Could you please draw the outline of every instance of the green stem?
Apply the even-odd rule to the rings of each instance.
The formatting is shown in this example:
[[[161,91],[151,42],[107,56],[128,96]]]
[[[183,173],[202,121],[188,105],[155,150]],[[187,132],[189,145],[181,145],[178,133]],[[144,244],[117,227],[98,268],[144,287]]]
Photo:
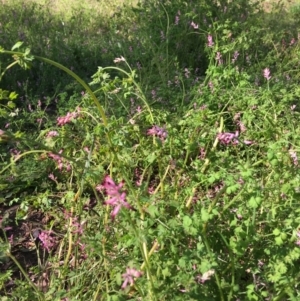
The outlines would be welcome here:
[[[215,271],[214,275],[217,283],[217,285],[219,289],[220,296],[221,300],[220,298],[221,301],[225,301],[225,300],[222,289],[221,284],[220,278],[217,272]],[[207,239],[206,233],[203,233],[202,238],[203,236],[203,240],[207,250],[211,257],[212,259],[213,255],[212,252],[210,248],[210,246]]]
[[[142,100],[147,108],[151,117],[151,120],[154,124],[154,118],[152,114],[151,110],[145,96],[140,87],[136,82],[132,76],[129,73],[122,69],[117,67],[106,67],[101,70],[106,70],[110,69],[119,71],[120,72],[125,74],[133,83],[137,89],[140,94],[141,95],[139,95]]]
[[[43,299],[43,295],[42,294],[30,279],[27,274],[24,270],[23,268],[12,254],[8,251],[7,250],[6,254],[17,266],[21,272],[28,282],[29,284],[39,296],[39,297]]]
[[[54,66],[64,71],[71,76],[79,83],[81,84],[90,95],[97,107],[99,111],[103,121],[104,126],[107,127],[107,119],[103,109],[101,105],[93,92],[89,86],[77,75],[72,71],[66,67],[52,60],[42,57],[33,55],[34,57],[35,58],[39,60]],[[10,51],[5,50],[3,53],[15,55],[20,56],[24,56],[24,53],[20,52]]]
[[[4,69],[5,70],[1,73],[0,78],[0,82],[2,79],[2,78],[7,70],[14,66],[15,65],[19,63],[16,61],[12,63]]]

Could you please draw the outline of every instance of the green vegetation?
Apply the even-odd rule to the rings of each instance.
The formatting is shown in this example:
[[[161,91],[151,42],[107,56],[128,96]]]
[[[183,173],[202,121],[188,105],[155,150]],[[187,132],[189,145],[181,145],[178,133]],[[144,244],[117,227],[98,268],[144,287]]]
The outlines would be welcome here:
[[[287,300],[296,301],[300,299],[300,166],[298,160],[300,149],[300,85],[300,5],[295,3],[280,3],[273,6],[261,1],[211,1],[154,0],[124,2],[109,6],[99,1],[73,1],[71,6],[66,8],[67,1],[2,1],[0,18],[0,300],[81,300],[173,300],[242,301]]]

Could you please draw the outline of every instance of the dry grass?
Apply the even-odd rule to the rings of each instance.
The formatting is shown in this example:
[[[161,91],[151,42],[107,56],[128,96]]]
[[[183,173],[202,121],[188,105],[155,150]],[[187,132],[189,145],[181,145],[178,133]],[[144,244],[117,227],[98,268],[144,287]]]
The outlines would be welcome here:
[[[34,2],[43,6],[46,6],[50,8],[50,10],[56,13],[61,14],[68,16],[74,9],[78,10],[78,9],[97,12],[100,14],[98,15],[106,16],[112,14],[115,10],[124,5],[136,5],[138,2],[138,0],[114,0],[110,1],[104,0],[71,0],[73,1],[67,0],[28,0],[25,2]],[[0,3],[2,2],[3,4],[24,3],[24,0],[1,0]]]
[[[266,11],[270,11],[274,5],[277,5],[281,3],[284,5],[287,10],[296,5],[300,5],[300,0],[270,0],[269,0],[262,1]]]

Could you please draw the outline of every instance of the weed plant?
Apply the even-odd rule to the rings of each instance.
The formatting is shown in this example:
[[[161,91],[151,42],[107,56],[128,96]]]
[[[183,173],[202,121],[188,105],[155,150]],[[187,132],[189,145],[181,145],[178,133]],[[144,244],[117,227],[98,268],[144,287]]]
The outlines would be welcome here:
[[[123,5],[107,16],[98,17],[96,11],[83,8],[63,14],[35,3],[2,3],[0,30],[0,156],[0,225],[1,229],[0,280],[1,300],[215,300],[228,301],[299,300],[300,222],[299,214],[300,182],[298,155],[300,150],[299,107],[300,90],[299,86],[300,30],[297,6],[289,8],[279,3],[267,12],[260,1],[164,1],[147,0],[134,5]]]

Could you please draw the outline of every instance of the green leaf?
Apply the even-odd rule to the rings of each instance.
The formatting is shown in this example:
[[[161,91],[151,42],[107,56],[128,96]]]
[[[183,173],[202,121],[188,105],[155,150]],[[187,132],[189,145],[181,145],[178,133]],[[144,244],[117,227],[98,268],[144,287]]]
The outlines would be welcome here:
[[[188,216],[184,216],[183,219],[183,227],[185,228],[189,228],[187,227],[191,226],[192,223],[192,219]]]
[[[168,267],[162,270],[162,275],[163,273],[164,278],[171,276],[171,274]]]
[[[149,161],[150,165],[152,163],[156,160],[157,157],[155,153],[152,153],[148,155],[146,159],[148,163]]]
[[[16,92],[11,92],[9,95],[9,99],[12,100],[17,99],[18,95]]]
[[[278,235],[275,239],[276,246],[277,245],[282,245],[283,243],[283,241],[281,237],[279,236]]]
[[[202,221],[206,222],[207,221],[209,220],[211,216],[204,207],[203,209],[202,207],[201,212],[201,217]]]
[[[258,206],[259,206],[261,202],[261,198],[260,197],[256,197],[252,196],[248,202],[248,206],[251,208],[256,209],[254,208],[258,208]]]
[[[23,43],[23,42],[20,41],[18,42],[13,46],[11,50],[14,51],[16,49],[21,47]]]
[[[279,236],[281,232],[278,228],[277,228],[273,230],[273,233],[275,236]]]
[[[157,206],[151,205],[147,208],[147,211],[151,217],[155,217],[158,216],[158,210]]]
[[[7,105],[10,109],[14,109],[16,106],[14,102],[10,101],[7,103]]]

